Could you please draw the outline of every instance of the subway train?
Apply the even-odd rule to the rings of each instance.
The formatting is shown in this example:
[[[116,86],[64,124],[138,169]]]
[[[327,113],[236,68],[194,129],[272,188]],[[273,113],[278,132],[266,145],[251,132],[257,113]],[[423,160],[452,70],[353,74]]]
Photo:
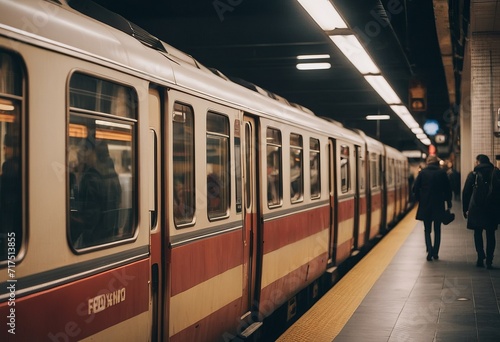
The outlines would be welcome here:
[[[221,341],[257,339],[272,316],[290,322],[302,308],[312,304],[333,283],[337,269],[392,227],[409,209],[408,160],[398,151],[356,130],[349,129],[251,83],[229,78],[154,37],[127,20],[88,1],[42,0],[0,0],[0,136],[2,173],[0,183],[0,341]]]

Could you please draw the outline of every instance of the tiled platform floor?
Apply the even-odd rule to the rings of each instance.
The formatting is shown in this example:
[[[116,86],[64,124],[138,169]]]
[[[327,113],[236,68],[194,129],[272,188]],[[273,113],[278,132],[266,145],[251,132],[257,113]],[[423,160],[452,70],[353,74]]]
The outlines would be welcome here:
[[[465,228],[465,221],[461,214],[460,203],[456,202],[453,209],[457,219],[449,225],[442,227],[442,239],[439,260],[428,262],[426,258],[423,225],[421,221],[414,221],[415,227],[396,255],[358,307],[347,323],[335,338],[334,342],[359,342],[363,341],[376,342],[462,342],[500,342],[500,235],[497,230],[497,245],[493,265],[499,268],[491,270],[476,267],[477,254],[474,247],[473,232]]]

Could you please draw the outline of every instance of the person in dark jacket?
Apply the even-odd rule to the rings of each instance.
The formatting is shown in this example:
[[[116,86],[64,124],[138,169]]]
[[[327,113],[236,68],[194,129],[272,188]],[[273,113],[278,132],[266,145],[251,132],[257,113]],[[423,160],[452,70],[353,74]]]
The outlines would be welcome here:
[[[497,223],[495,218],[497,209],[487,204],[477,204],[476,200],[472,200],[474,188],[476,181],[476,174],[481,174],[481,178],[489,183],[492,179],[493,171],[498,178],[499,170],[495,169],[488,156],[479,153],[476,158],[475,166],[472,172],[469,173],[466,179],[462,193],[462,207],[464,216],[467,220],[467,229],[474,230],[474,238],[475,246],[478,257],[476,267],[484,267],[484,260],[486,257],[486,265],[488,269],[492,268],[493,255],[496,244],[495,231],[497,228]],[[483,233],[483,229],[486,233],[486,254],[484,250]]]
[[[430,155],[426,161],[427,166],[421,170],[416,179],[413,187],[413,191],[415,198],[419,203],[415,219],[423,221],[424,225],[424,231],[427,254],[427,260],[438,259],[438,255],[441,237],[441,228],[442,218],[445,212],[445,201],[450,209],[452,206],[452,193],[450,184],[445,170],[440,168],[439,163],[439,158],[435,155]],[[431,235],[433,223],[434,223],[434,245],[432,244]]]

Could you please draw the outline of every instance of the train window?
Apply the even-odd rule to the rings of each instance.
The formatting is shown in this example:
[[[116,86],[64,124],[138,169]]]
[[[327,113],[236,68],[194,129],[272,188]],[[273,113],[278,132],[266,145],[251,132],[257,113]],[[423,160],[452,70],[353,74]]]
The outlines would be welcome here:
[[[379,186],[378,182],[379,178],[378,173],[379,175],[377,161],[377,157],[376,153],[370,153],[370,161],[369,159],[370,165],[370,179],[371,189],[377,188]]]
[[[242,166],[241,161],[242,163],[241,146],[241,125],[240,120],[236,119],[234,123],[234,147],[235,169],[235,186],[236,208],[236,212],[240,213],[242,210]]]
[[[310,190],[312,199],[320,198],[321,191],[320,174],[320,144],[318,139],[310,138]]]
[[[290,193],[292,203],[299,202],[303,200],[303,143],[302,136],[297,134],[291,134],[290,137]]]
[[[282,167],[282,161],[281,156],[282,146],[281,133],[279,130],[272,128],[267,128],[266,138],[267,142],[266,146],[267,160],[267,190],[268,204],[269,208],[279,206],[282,202],[283,193],[282,190],[282,175],[281,171]]]
[[[394,185],[394,160],[392,159],[390,159],[388,164],[389,164],[388,170],[387,173],[387,181],[388,185]]]
[[[22,218],[23,199],[22,182],[22,170],[23,166],[22,153],[22,130],[23,86],[24,76],[23,67],[19,58],[4,51],[0,51],[0,145],[2,145],[2,152],[0,156],[1,173],[0,177],[0,261],[11,260],[18,254],[23,239]]]
[[[247,159],[245,163],[245,171],[244,169],[245,175],[245,193],[246,209],[251,209],[252,189],[252,164],[251,164],[253,160],[251,151],[253,150],[252,130],[252,126],[249,122],[245,122],[244,126],[245,128],[245,156]]]
[[[350,165],[349,161],[350,151],[349,147],[346,145],[341,145],[340,160],[340,171],[341,191],[342,193],[346,193],[349,191],[350,187]]]
[[[130,88],[76,72],[71,78],[69,90],[70,96],[70,115],[68,129],[68,148],[67,163],[68,175],[69,239],[73,248],[77,250],[131,238],[135,233],[134,225],[136,214],[136,178],[137,174],[135,164],[136,131],[137,121],[135,120],[137,103],[135,92]]]
[[[173,113],[173,178],[174,189],[173,193],[174,217],[174,222],[177,228],[185,227],[193,222],[195,211],[195,194],[194,133],[194,115],[191,107],[180,103],[175,103]]]
[[[229,141],[229,122],[227,117],[222,115],[209,112],[207,115],[207,161],[207,210],[209,219],[214,219],[228,216],[230,189],[230,181]]]
[[[359,178],[359,186],[360,190],[364,190],[365,188],[365,184],[366,166],[365,161],[364,159],[360,159],[360,163]]]

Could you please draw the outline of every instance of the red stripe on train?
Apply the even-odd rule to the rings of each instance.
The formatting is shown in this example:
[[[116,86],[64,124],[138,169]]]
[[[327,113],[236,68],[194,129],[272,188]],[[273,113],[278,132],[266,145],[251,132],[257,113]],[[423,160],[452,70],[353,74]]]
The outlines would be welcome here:
[[[329,206],[324,206],[324,207],[313,209],[266,222],[264,226],[264,254],[268,253],[317,233],[325,229],[328,229],[329,223]]]
[[[260,315],[264,318],[268,316],[293,295],[321,276],[325,271],[328,256],[326,252],[317,257],[308,262],[307,262],[283,277],[269,284],[269,285],[262,289],[259,306]]]
[[[338,217],[338,221],[339,223],[349,219],[352,219],[354,216],[354,198],[349,198],[338,203],[338,209],[337,213]]]
[[[235,335],[243,331],[246,327],[245,322],[239,322],[238,318],[241,316],[241,297],[219,309],[178,333],[170,337],[170,342],[201,341],[228,341],[236,337]]]
[[[8,341],[11,337],[18,341],[37,341],[41,340],[64,341],[75,341],[89,336],[135,316],[148,310],[149,304],[149,258],[112,270],[108,271],[48,290],[15,299],[15,306],[9,306],[8,302],[0,304],[0,316],[6,319],[14,308],[15,322],[15,336],[8,332],[8,326],[4,326],[0,331],[0,341]]]
[[[178,247],[172,249],[171,270],[172,277],[171,282],[171,296],[178,294],[217,275],[221,274],[230,269],[242,264],[243,260],[243,242],[242,229],[238,230],[194,242]]]

